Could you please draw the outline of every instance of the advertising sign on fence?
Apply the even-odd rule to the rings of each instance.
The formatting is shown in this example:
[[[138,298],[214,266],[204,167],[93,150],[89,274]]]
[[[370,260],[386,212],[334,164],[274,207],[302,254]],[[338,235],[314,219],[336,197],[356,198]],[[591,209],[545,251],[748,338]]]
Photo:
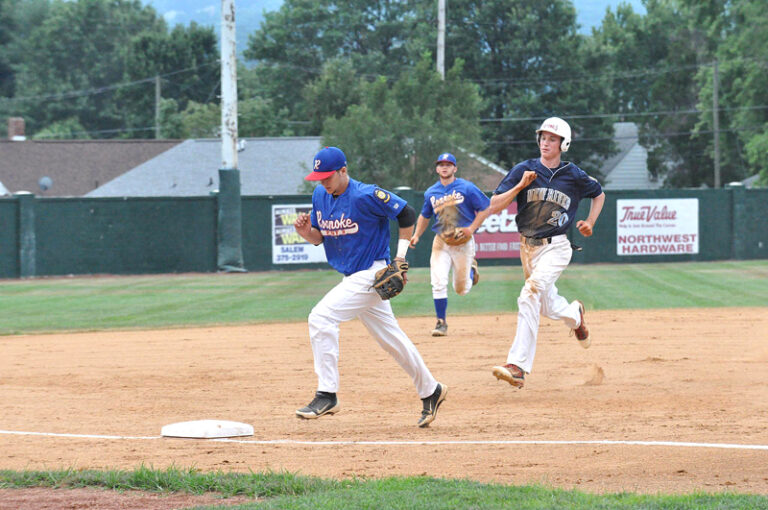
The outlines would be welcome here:
[[[310,213],[312,209],[312,204],[300,204],[296,205],[272,205],[272,264],[298,264],[326,262],[325,252],[322,244],[318,246],[309,243],[296,232],[293,224],[299,213]]]
[[[474,236],[476,244],[476,259],[515,258],[520,258],[520,236],[515,221],[517,203],[513,202],[509,207],[498,214],[491,214],[477,230]]]
[[[698,219],[699,201],[695,198],[689,199],[633,199],[617,200],[617,256],[643,255],[686,255],[699,253],[699,223]]]

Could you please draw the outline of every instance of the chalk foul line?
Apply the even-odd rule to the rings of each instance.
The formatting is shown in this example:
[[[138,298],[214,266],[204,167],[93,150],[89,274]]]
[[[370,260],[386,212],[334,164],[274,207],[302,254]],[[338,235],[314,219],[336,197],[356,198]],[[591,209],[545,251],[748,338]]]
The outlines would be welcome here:
[[[711,443],[662,441],[628,440],[431,440],[427,441],[411,440],[357,441],[353,440],[319,441],[283,439],[269,440],[222,438],[205,440],[208,441],[260,445],[341,446],[442,446],[486,445],[551,446],[656,446],[690,448],[709,448],[768,451],[768,445],[748,444]],[[140,440],[177,439],[160,436],[128,436],[39,432],[0,430],[0,435],[36,436],[82,439],[113,440]]]

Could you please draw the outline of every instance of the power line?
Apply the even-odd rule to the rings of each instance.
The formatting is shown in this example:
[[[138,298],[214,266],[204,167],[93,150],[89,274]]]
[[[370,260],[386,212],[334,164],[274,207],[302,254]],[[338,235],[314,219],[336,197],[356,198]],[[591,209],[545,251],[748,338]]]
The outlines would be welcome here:
[[[67,133],[67,135],[72,135],[109,134],[130,132],[145,131],[154,131],[156,127],[152,126],[153,127],[131,128],[122,128],[110,129],[87,131],[79,131],[75,132]],[[50,138],[58,138],[61,136],[56,134],[49,135],[38,135],[35,137],[39,139]]]
[[[612,118],[610,117],[638,117],[691,114],[710,113],[714,110],[711,108],[707,109],[668,110],[664,111],[642,112],[626,112],[595,114],[581,114],[565,115],[566,118],[571,119]],[[542,115],[534,117],[508,117],[496,119],[492,118],[484,118],[478,120],[482,123],[517,122],[522,122],[539,121],[548,115]],[[724,112],[731,111],[756,110],[763,110],[768,109],[768,105],[758,105],[754,106],[734,107],[723,107],[716,110]]]
[[[57,94],[28,96],[14,97],[0,97],[2,99],[10,102],[33,101],[59,100],[96,95],[112,90],[131,87],[136,85],[150,82],[154,83],[157,75],[129,82],[126,82],[87,89],[69,91]],[[158,76],[164,78],[219,63],[218,59],[217,61],[201,64],[183,69],[172,71]]]
[[[658,137],[662,138],[678,136],[704,135],[714,133],[714,130],[701,130],[699,131],[689,131],[667,132],[662,132],[658,133]],[[590,142],[599,141],[638,140],[639,142],[640,136],[624,136],[622,137],[592,137],[578,138],[573,141],[579,142],[586,141]],[[533,138],[528,140],[496,140],[485,142],[492,145],[509,145],[536,144]],[[735,132],[763,127],[761,124],[757,126],[753,126],[725,129],[719,129],[718,132]]]

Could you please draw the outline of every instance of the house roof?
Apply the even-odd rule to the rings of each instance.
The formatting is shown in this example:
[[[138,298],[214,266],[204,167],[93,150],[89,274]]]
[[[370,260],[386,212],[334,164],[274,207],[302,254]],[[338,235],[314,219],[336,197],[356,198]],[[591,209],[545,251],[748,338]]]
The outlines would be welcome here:
[[[70,140],[42,141],[32,140],[20,141],[0,140],[0,180],[11,192],[28,191],[40,196],[81,196],[148,160],[179,144],[180,140]],[[49,177],[53,183],[48,190],[42,190],[38,183],[42,177]]]
[[[753,188],[758,187],[760,177],[759,173],[746,178],[740,182],[747,188]]]
[[[605,161],[602,168],[602,173],[605,177],[604,189],[658,189],[662,184],[657,180],[652,180],[647,167],[647,150],[639,144],[638,129],[636,123],[626,122],[614,123],[614,138],[618,146],[618,153]]]
[[[221,139],[191,139],[183,142],[163,153],[87,193],[88,197],[121,196],[195,196],[206,195],[219,188],[218,170],[222,167]],[[302,193],[306,175],[313,157],[321,146],[321,137],[270,137],[266,138],[246,138],[238,140],[242,148],[238,151],[238,167],[240,171],[241,195],[273,195]]]
[[[458,165],[457,177],[460,177],[470,181],[483,191],[490,192],[495,190],[503,178],[507,175],[508,171],[492,162],[477,154],[473,153],[466,153],[460,150],[457,151]]]

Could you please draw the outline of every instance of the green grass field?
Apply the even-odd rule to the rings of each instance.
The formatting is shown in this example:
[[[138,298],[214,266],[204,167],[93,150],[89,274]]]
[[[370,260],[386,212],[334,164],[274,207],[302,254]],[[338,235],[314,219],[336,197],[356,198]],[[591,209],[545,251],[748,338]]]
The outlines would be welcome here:
[[[25,280],[5,280],[0,283],[0,335],[68,330],[89,330],[168,327],[175,326],[251,323],[305,320],[312,306],[341,279],[334,270],[311,271],[178,275],[41,278]],[[573,265],[566,270],[557,283],[561,294],[571,299],[582,299],[589,309],[619,309],[693,307],[768,306],[768,261],[730,261],[726,262],[607,265]],[[451,292],[449,296],[449,314],[516,312],[516,300],[523,282],[521,267],[494,266],[481,269],[481,284],[468,295],[460,298]],[[428,268],[409,271],[409,283],[405,292],[391,302],[398,316],[431,316],[433,312]]]
[[[629,493],[596,495],[537,486],[504,486],[459,479],[403,478],[337,481],[298,476],[290,473],[203,473],[190,469],[156,470],[142,466],[133,471],[0,471],[0,488],[39,487],[95,487],[114,490],[181,491],[197,494],[212,492],[224,497],[245,494],[260,501],[230,508],[268,509],[316,509],[399,508],[437,509],[556,508],[591,509],[599,508],[686,509],[768,509],[768,496],[731,494],[639,495]],[[41,332],[164,327],[305,320],[310,309],[341,277],[332,270],[235,274],[164,275],[149,276],[50,278],[0,281],[0,334],[7,335]],[[756,306],[768,306],[768,261],[732,261],[728,262],[570,266],[557,283],[560,291],[565,297],[582,299],[590,309]],[[482,267],[481,285],[466,297],[449,296],[449,314],[516,312],[516,298],[522,284],[521,267]],[[413,269],[407,290],[392,302],[397,315],[433,315],[428,269]]]
[[[0,471],[0,488],[46,487],[59,489],[89,487],[118,491],[139,490],[154,492],[187,492],[192,494],[217,493],[223,498],[245,495],[259,501],[235,506],[221,505],[198,507],[208,509],[218,508],[259,510],[266,509],[307,509],[330,510],[385,509],[485,509],[567,509],[590,510],[598,509],[691,510],[763,509],[768,507],[768,497],[755,495],[715,494],[657,495],[640,495],[628,493],[597,495],[538,486],[506,486],[455,479],[449,480],[424,477],[372,479],[327,480],[284,473],[241,474],[209,473],[180,469],[154,470],[143,466],[133,471],[30,471],[24,472]]]

